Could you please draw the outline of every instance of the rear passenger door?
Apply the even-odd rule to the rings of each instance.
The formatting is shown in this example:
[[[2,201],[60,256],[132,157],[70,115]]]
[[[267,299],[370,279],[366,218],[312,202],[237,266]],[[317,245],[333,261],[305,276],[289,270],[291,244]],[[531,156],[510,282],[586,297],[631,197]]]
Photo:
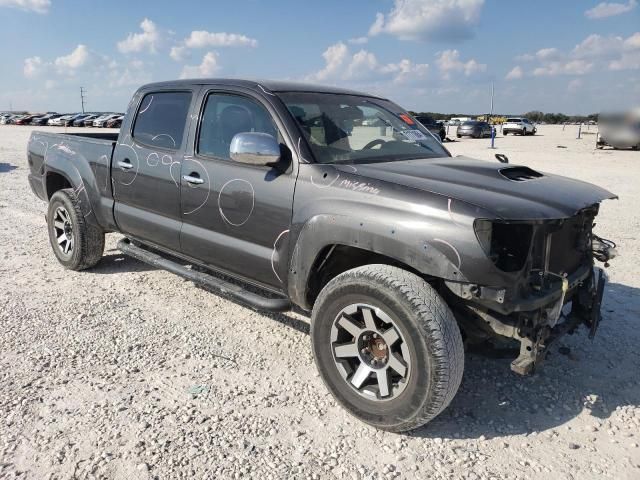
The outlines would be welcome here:
[[[196,92],[188,89],[143,92],[136,99],[138,104],[131,107],[136,113],[127,117],[127,123],[122,125],[121,133],[113,155],[112,166],[112,183],[115,202],[115,220],[120,230],[129,236],[177,251],[181,248],[179,239],[181,223],[180,198],[180,171],[192,103],[196,101]]]
[[[288,252],[288,233],[291,219],[297,164],[292,154],[293,146],[287,144],[285,128],[274,106],[268,101],[249,91],[226,89],[202,92],[203,106],[198,126],[193,128],[192,157],[186,157],[181,167],[182,249],[184,253],[209,265],[279,290],[285,287]],[[230,143],[236,133],[255,132],[267,133],[279,140],[284,156],[278,167],[249,165],[231,161],[229,153]]]

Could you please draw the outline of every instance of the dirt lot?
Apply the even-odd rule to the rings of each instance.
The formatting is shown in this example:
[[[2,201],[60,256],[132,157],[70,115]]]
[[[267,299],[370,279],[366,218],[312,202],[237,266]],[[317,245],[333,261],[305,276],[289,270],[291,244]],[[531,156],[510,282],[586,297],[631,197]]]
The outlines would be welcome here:
[[[554,348],[544,371],[527,379],[510,373],[509,360],[467,354],[463,384],[451,406],[431,424],[407,436],[379,432],[353,419],[334,402],[316,373],[310,349],[308,318],[294,314],[262,315],[218,297],[172,275],[124,257],[114,249],[118,235],[109,235],[104,260],[91,271],[79,273],[63,271],[50,251],[44,220],[45,204],[35,198],[27,184],[26,146],[31,127],[0,126],[0,282],[4,291],[0,299],[0,478],[308,478],[321,478],[626,479],[640,479],[640,276],[638,272],[640,249],[640,152],[596,151],[593,132],[576,141],[577,127],[542,126],[537,137],[498,137],[496,150],[488,150],[489,140],[466,139],[446,144],[452,152],[490,160],[496,152],[507,154],[512,162],[597,183],[617,193],[621,199],[604,203],[595,231],[618,242],[621,255],[609,269],[611,283],[606,287],[603,324],[594,342],[588,340],[585,331],[567,338]],[[570,355],[558,354],[558,346],[570,347]]]

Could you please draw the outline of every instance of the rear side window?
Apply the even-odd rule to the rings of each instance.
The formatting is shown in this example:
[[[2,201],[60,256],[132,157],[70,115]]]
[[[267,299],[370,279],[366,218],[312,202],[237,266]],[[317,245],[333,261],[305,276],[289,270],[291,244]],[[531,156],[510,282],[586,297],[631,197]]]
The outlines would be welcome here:
[[[133,137],[142,143],[151,146],[168,149],[178,149],[181,145],[192,96],[191,92],[156,92],[146,94],[142,101],[134,124]]]

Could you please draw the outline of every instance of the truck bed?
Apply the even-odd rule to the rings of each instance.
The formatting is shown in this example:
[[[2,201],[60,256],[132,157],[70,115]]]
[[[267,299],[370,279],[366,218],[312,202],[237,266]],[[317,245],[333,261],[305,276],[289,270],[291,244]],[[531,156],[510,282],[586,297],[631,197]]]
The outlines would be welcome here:
[[[35,194],[43,200],[48,201],[50,195],[48,191],[61,181],[77,187],[79,194],[82,186],[91,186],[84,191],[90,191],[95,198],[88,199],[87,206],[91,204],[97,207],[94,211],[98,222],[101,226],[110,226],[110,205],[113,199],[111,185],[109,179],[112,154],[118,138],[118,133],[56,133],[33,131],[29,142],[27,155],[30,172],[28,178],[31,187]]]

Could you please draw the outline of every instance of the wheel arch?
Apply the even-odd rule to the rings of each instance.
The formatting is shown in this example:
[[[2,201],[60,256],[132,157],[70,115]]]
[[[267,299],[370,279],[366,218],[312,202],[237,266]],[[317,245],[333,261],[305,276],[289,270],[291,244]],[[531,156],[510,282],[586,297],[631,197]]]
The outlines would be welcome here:
[[[370,264],[384,264],[396,266],[425,278],[435,278],[465,281],[454,252],[448,252],[449,247],[442,248],[448,255],[439,250],[443,247],[426,238],[423,232],[416,230],[401,231],[382,222],[366,221],[358,221],[351,217],[334,215],[316,215],[299,229],[292,249],[288,275],[288,293],[293,302],[305,310],[311,310],[317,296],[324,285],[337,275],[353,268]]]
[[[67,188],[74,188],[72,183],[67,176],[59,172],[54,171],[50,171],[46,173],[45,182],[45,191],[47,200],[50,200],[54,193],[62,189]]]

